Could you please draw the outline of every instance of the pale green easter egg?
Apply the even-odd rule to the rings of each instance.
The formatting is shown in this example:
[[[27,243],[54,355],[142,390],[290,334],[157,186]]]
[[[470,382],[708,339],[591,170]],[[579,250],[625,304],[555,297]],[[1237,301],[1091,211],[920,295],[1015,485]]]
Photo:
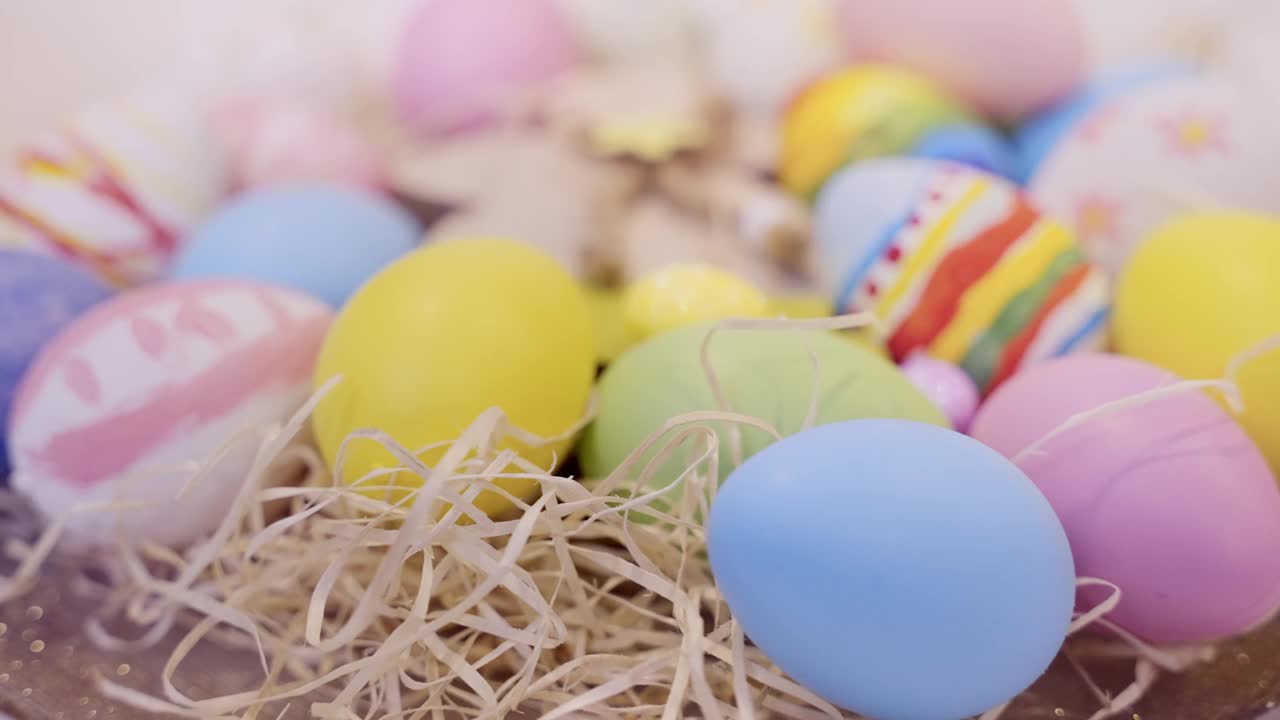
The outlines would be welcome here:
[[[761,419],[786,436],[803,430],[816,389],[815,426],[850,419],[895,418],[949,426],[943,414],[890,361],[859,343],[830,331],[719,330],[712,336],[708,356],[730,411]],[[588,478],[605,478],[653,433],[673,417],[696,411],[720,410],[699,353],[711,326],[703,324],[674,330],[656,336],[622,354],[604,372],[598,386],[597,417],[587,431],[580,450],[581,467]],[[728,424],[720,421],[706,422],[718,433],[721,482],[735,468],[735,457]],[[652,478],[650,485],[668,484],[701,449],[688,444]],[[743,461],[775,440],[769,433],[754,427],[740,426]],[[627,477],[636,478],[639,467]],[[818,360],[816,370],[810,352]]]

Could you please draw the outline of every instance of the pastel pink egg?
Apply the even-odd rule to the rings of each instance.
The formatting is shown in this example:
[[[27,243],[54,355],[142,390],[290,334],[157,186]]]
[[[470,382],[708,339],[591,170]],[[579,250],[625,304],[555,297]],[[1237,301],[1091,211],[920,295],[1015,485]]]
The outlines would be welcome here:
[[[1124,595],[1108,619],[1147,641],[1163,645],[1209,642],[1242,633],[1271,617],[1280,604],[1280,491],[1261,453],[1233,418],[1205,392],[1189,391],[1095,418],[1050,440],[1018,463],[1046,496],[1066,528],[1079,575],[1104,579],[1118,585]],[[1175,376],[1139,360],[1104,354],[1078,354],[1026,369],[998,389],[980,409],[969,434],[1009,457],[1015,458],[1076,414],[1179,381]],[[1089,607],[1111,591],[1091,589],[1079,597],[1080,608]]]
[[[841,0],[841,31],[848,50],[854,60],[890,63],[920,72],[982,110],[1001,119],[1018,119],[1065,96],[1080,83],[1086,66],[1086,50],[1079,21],[1068,0],[968,0]]]
[[[249,469],[266,425],[286,419],[309,394],[313,362],[332,318],[327,305],[294,291],[254,283],[214,281],[153,285],[105,303],[78,319],[41,352],[20,384],[10,419],[8,440],[15,489],[29,496],[38,510],[48,518],[58,517],[81,503],[140,502],[142,507],[75,514],[70,519],[66,536],[71,547],[90,548],[145,541],[177,546],[193,541],[214,529],[227,512]],[[259,430],[243,438],[179,501],[178,492],[195,472],[189,463],[204,461],[239,432],[255,426]]]
[[[393,91],[400,116],[410,126],[426,132],[443,134],[476,128],[500,119],[507,103],[569,69],[579,55],[572,29],[555,0],[426,0],[409,21],[401,40],[394,68]]]
[[[376,190],[385,187],[385,172],[377,152],[367,139],[332,115],[298,103],[254,98],[238,98],[220,107],[214,113],[213,124],[227,152],[233,189],[240,191],[267,186],[294,183],[336,183]]]
[[[953,364],[930,356],[918,351],[908,356],[899,367],[910,381],[941,409],[950,421],[952,428],[962,433],[967,431],[980,403],[980,391],[973,379],[961,368]]]

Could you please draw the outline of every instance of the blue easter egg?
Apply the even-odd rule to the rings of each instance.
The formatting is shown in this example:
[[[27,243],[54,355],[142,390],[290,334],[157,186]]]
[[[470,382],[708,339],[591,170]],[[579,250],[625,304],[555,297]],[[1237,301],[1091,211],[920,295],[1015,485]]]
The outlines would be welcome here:
[[[975,123],[963,123],[943,126],[930,131],[921,138],[911,152],[913,156],[958,162],[1003,177],[1012,177],[1015,172],[1015,157],[1010,143],[993,129]]]
[[[1180,64],[1163,64],[1136,68],[1116,73],[1098,80],[1027,121],[1014,134],[1015,167],[1012,178],[1021,184],[1028,183],[1046,157],[1065,135],[1090,113],[1115,98],[1134,91],[1147,85],[1185,74],[1190,68]]]
[[[717,584],[748,637],[794,679],[835,704],[879,720],[958,720],[1000,705],[1027,688],[1047,669],[1064,640],[1076,595],[1073,562],[1065,532],[1047,500],[1021,471],[999,454],[966,436],[935,426],[900,420],[857,420],[822,426],[785,438],[752,457],[729,477],[712,505],[707,548]]]
[[[53,257],[20,251],[0,250],[0,480],[9,472],[6,448],[6,430],[14,393],[21,379],[40,350],[64,328],[89,308],[111,297],[113,292],[100,278],[84,268]]]
[[[173,271],[174,279],[234,278],[255,280],[300,290],[339,308],[368,278],[418,245],[423,230],[409,213],[385,197],[358,188],[317,185],[300,185],[262,189],[243,196],[219,211],[193,235]]]

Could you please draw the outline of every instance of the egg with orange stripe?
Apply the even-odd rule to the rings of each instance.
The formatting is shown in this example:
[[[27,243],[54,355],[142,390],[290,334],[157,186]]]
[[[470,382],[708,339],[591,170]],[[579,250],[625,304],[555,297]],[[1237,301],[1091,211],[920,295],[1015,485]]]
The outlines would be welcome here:
[[[917,158],[890,158],[859,163],[832,177],[818,197],[816,207],[816,240],[836,306],[842,312],[872,311],[878,319],[877,333],[899,362],[917,350],[961,366],[986,393],[1026,365],[1079,350],[1101,347],[1109,310],[1109,289],[1105,276],[1090,264],[1068,228],[1034,208],[1014,185],[999,177],[956,164]]]
[[[90,107],[21,146],[5,165],[0,165],[0,248],[30,250],[81,264],[116,286],[131,286],[162,277],[188,232],[223,198],[227,183],[223,154],[199,107],[175,97],[138,95]]]

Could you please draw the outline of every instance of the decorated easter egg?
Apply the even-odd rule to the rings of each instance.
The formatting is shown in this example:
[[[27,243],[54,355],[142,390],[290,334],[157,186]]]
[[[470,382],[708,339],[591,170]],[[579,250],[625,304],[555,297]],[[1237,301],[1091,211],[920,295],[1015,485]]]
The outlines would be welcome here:
[[[1210,206],[1272,211],[1280,210],[1280,172],[1271,160],[1276,143],[1274,131],[1249,95],[1226,79],[1206,74],[1191,74],[1148,85],[1102,106],[1076,125],[1045,159],[1029,185],[1030,196],[1041,208],[1072,225],[1089,257],[1112,277],[1117,277],[1137,245],[1165,222],[1182,213]]]
[[[846,68],[827,75],[807,87],[792,102],[786,112],[782,130],[781,180],[790,191],[801,197],[812,198],[836,172],[852,163],[881,156],[909,154],[923,144],[927,153],[939,155],[952,148],[974,156],[971,141],[938,139],[937,132],[951,132],[973,122],[964,108],[922,77],[909,72],[886,66],[869,65]]]
[[[247,282],[200,282],[153,285],[101,304],[71,324],[41,352],[20,386],[10,417],[8,443],[15,489],[28,495],[43,515],[53,519],[83,504],[128,504],[71,515],[66,536],[73,546],[92,547],[117,543],[150,542],[174,546],[194,541],[220,524],[245,480],[267,426],[287,419],[310,393],[310,373],[332,314],[323,303],[293,291]],[[227,453],[209,465],[209,472],[178,495],[199,470],[191,462],[203,463],[224,449]]]
[[[841,30],[850,56],[857,60],[889,63],[920,72],[983,111],[1003,119],[1017,119],[1066,95],[1078,85],[1085,68],[1085,47],[1075,11],[1068,0],[986,0],[958,3],[942,0],[916,0],[888,3],[877,0],[841,0]]]
[[[57,130],[46,133],[21,149],[8,167],[0,169],[0,246],[30,249],[80,262],[116,285],[131,285],[161,276],[186,235],[222,198],[226,181],[222,156],[211,130],[195,109],[149,96],[91,108]]]
[[[689,4],[702,35],[707,41],[707,63],[716,87],[743,116],[770,119],[777,115],[797,88],[839,64],[841,52],[835,14],[835,0],[693,0]]]
[[[431,133],[449,133],[471,129],[500,120],[522,96],[571,68],[577,58],[578,51],[573,33],[556,0],[425,0],[410,18],[401,38],[394,69],[393,94],[400,116],[410,126]]]
[[[918,349],[963,368],[985,393],[1030,363],[1101,344],[1108,310],[1108,283],[1088,262],[1068,229],[1034,209],[1014,185],[1002,179],[956,165],[917,159],[897,158],[872,161],[845,170],[828,184],[817,202],[816,237],[823,267],[841,312],[872,311],[879,321],[877,331],[899,362]]]
[[[1174,644],[1210,642],[1243,632],[1270,616],[1280,605],[1280,491],[1263,457],[1238,424],[1207,395],[1192,390],[1098,416],[1040,442],[1075,416],[1111,403],[1178,382],[1178,377],[1144,362],[1113,355],[1083,354],[1047,363],[1019,374],[986,401],[974,422],[971,435],[1018,462],[1057,510],[1071,542],[1078,575],[1105,579],[1121,588],[1120,604],[1106,618],[1151,643]],[[1080,595],[1081,607],[1089,607],[1111,591],[1087,587]]]
[[[385,179],[380,159],[370,142],[335,117],[301,103],[251,98],[236,99],[219,108],[214,117],[214,125],[227,152],[227,161],[233,189],[240,190],[264,186],[303,182],[345,184],[376,190],[384,187]]]
[[[0,480],[8,475],[9,467],[4,447],[5,430],[13,398],[19,383],[38,352],[79,315],[111,296],[112,291],[100,278],[82,267],[40,254],[0,249],[0,345]]]
[[[718,330],[710,340],[708,359],[728,406],[719,405],[702,360],[702,345],[713,325],[687,326],[655,336],[625,352],[606,368],[598,384],[597,416],[586,432],[578,456],[587,477],[606,478],[645,440],[674,416],[697,411],[727,410],[764,420],[785,436],[803,430],[816,396],[812,420],[816,425],[857,418],[902,418],[946,426],[942,413],[887,360],[854,341],[834,333],[793,330]],[[744,459],[766,447],[774,438],[761,429],[742,425],[739,429]],[[722,480],[735,465],[735,452],[726,423],[710,422],[720,437],[720,473]],[[685,454],[677,452],[675,461],[654,480],[664,485],[684,469]],[[701,453],[701,448],[691,448],[690,458]]]
[[[1109,74],[1085,86],[1029,119],[1017,129],[1014,140],[1017,162],[1015,179],[1024,185],[1034,176],[1044,160],[1076,125],[1111,101],[1148,85],[1189,72],[1189,68],[1178,64],[1168,63],[1155,65],[1144,65]]]
[[[769,299],[753,285],[731,273],[706,265],[693,264],[670,266],[637,281],[627,288],[623,300],[626,319],[640,337],[647,337],[679,327],[732,317],[764,317],[770,313]]]
[[[883,720],[930,720],[969,717],[1005,703],[1038,679],[1059,651],[1071,620],[1075,583],[1072,555],[1064,530],[1044,496],[1020,469],[980,443],[950,430],[902,420],[870,419],[829,424],[791,436],[760,452],[732,474],[712,503],[708,529],[708,552],[717,585],[745,634],[792,678],[828,700],[858,714]]]
[[[225,277],[253,279],[302,290],[336,307],[341,306],[360,285],[388,264],[416,247],[423,231],[411,215],[385,197],[360,188],[335,185],[289,185],[262,189],[245,195],[222,208],[194,233],[174,267],[173,277],[181,279]]]
[[[954,429],[963,432],[967,430],[979,405],[980,395],[977,386],[964,370],[950,363],[934,358],[923,352],[917,352],[905,359],[901,366],[903,373],[946,415]]]
[[[1188,378],[1205,379],[1225,376],[1233,359],[1269,339],[1280,338],[1280,218],[1242,213],[1215,212],[1184,216],[1168,224],[1143,243],[1124,272],[1117,288],[1114,340],[1117,351],[1146,360]],[[1239,420],[1279,473],[1280,467],[1280,347],[1257,357],[1241,367],[1238,377],[1244,407]]]
[[[325,343],[314,378],[319,386],[341,374],[342,381],[319,405],[313,417],[316,438],[327,461],[333,466],[343,441],[356,429],[379,428],[409,449],[454,440],[486,410],[498,406],[515,426],[552,442],[534,447],[514,441],[505,444],[539,466],[550,467],[565,456],[573,438],[566,437],[586,412],[597,365],[589,309],[580,286],[570,274],[545,253],[525,243],[496,239],[445,240],[414,252],[392,264],[364,285],[343,309]],[[374,470],[401,466],[386,448],[370,440],[357,439],[348,445],[345,464],[334,471],[348,482],[355,483]],[[477,507],[494,515],[512,508],[509,499],[487,491],[475,499]],[[500,480],[499,484],[513,495],[529,497],[539,485],[533,480]],[[402,471],[390,479],[409,488],[421,484],[421,477]],[[430,465],[445,452],[438,447],[420,456]]]

